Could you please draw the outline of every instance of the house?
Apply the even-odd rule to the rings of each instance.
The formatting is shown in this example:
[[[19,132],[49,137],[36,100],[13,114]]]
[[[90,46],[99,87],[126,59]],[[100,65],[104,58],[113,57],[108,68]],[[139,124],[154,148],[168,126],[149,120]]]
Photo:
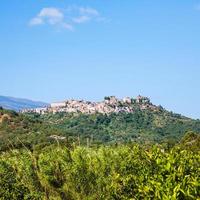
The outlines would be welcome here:
[[[66,102],[53,102],[55,103],[51,103],[50,106],[52,108],[61,108],[66,106]]]
[[[44,114],[48,112],[48,108],[46,107],[42,108],[37,108],[36,107],[35,112],[39,114]]]
[[[131,104],[132,102],[130,97],[125,97],[124,99],[123,97],[123,102],[126,103]]]
[[[147,103],[150,103],[150,99],[148,97],[144,97],[140,95],[138,97],[137,95],[136,102],[137,103],[145,103],[143,104]]]
[[[68,100],[61,102],[55,102],[50,104],[50,107],[44,108],[40,108],[23,110],[22,112],[31,113],[37,113],[41,114],[50,113],[57,113],[61,112],[72,113],[84,113],[88,114],[97,113],[107,114],[112,113],[121,113],[119,112],[131,113],[135,110],[134,106],[143,110],[147,109],[151,109],[155,110],[156,106],[152,105],[149,98],[145,97],[139,95],[136,99],[131,99],[130,97],[126,97],[122,99],[118,99],[114,96],[105,97],[104,101],[98,102],[94,102],[79,100]],[[134,105],[137,104],[139,105]]]

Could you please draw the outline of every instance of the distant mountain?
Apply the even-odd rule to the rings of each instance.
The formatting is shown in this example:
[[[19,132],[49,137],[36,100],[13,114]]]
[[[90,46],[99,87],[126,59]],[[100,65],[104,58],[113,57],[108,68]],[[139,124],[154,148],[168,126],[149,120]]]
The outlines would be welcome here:
[[[17,98],[4,96],[0,96],[0,106],[6,109],[8,109],[12,110],[19,111],[23,109],[29,109],[33,108],[42,107],[48,106],[48,104],[43,102],[29,100],[27,99]]]

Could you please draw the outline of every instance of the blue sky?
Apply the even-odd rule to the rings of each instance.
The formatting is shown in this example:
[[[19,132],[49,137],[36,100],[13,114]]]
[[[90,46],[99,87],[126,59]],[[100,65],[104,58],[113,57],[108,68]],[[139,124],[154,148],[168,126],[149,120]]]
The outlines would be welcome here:
[[[128,96],[135,96],[139,94],[150,97],[153,103],[162,105],[169,110],[195,118],[200,118],[200,28],[200,0],[165,1],[155,0],[128,0],[124,1],[116,0],[1,0],[0,13],[0,68],[1,72],[0,85],[0,95],[22,97],[49,102],[71,98],[94,100],[99,100],[108,95],[115,95],[119,97]]]

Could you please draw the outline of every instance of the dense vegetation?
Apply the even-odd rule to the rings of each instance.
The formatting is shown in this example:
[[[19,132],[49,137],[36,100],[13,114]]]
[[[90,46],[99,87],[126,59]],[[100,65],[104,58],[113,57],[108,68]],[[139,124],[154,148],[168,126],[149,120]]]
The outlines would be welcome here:
[[[137,110],[133,113],[125,113],[115,114],[115,113],[108,115],[98,114],[88,115],[82,114],[78,114],[58,113],[54,115],[51,114],[39,116],[39,119],[46,122],[51,124],[54,127],[60,130],[62,130],[62,134],[70,138],[79,136],[83,143],[88,137],[92,142],[99,143],[110,143],[108,144],[119,143],[137,142],[142,143],[162,143],[166,142],[175,144],[186,132],[191,131],[200,132],[200,120],[194,120],[184,117],[180,115],[171,113],[164,110],[159,111],[155,112],[147,110],[145,111]]]
[[[32,199],[79,200],[88,199],[92,200],[99,199],[106,200],[118,199],[122,200],[133,199],[165,199],[174,200],[178,199],[182,200],[187,199],[195,200],[200,199],[200,162],[199,145],[194,149],[184,149],[180,146],[176,146],[167,152],[162,147],[154,146],[150,148],[146,148],[136,145],[102,146],[97,148],[77,147],[71,148],[57,144],[31,152],[27,149],[21,150],[13,150],[0,155],[0,199],[4,200],[13,199]],[[186,139],[188,142],[188,135]]]
[[[41,144],[39,145],[45,144],[45,145],[51,142],[48,137],[49,136],[55,133],[60,134],[60,132],[59,131],[38,119],[33,117],[29,117],[22,114],[20,114],[14,111],[5,110],[1,108],[0,109],[0,150],[6,150],[12,148],[20,148],[24,146],[31,148],[33,146],[37,144]]]
[[[87,144],[91,145],[102,144],[130,143],[134,142],[142,144],[149,143],[165,143],[170,146],[172,146],[183,137],[184,134],[189,131],[200,132],[200,120],[194,120],[162,110],[156,112],[150,111],[145,111],[137,110],[133,113],[125,113],[105,115],[101,114],[86,115],[86,114],[77,114],[62,113],[42,115],[31,114],[27,115],[20,114],[13,111],[9,111],[0,109],[0,150],[5,150],[10,148],[23,147],[23,144],[30,148],[38,144],[43,146],[51,144],[55,142],[55,138],[51,138],[52,135],[65,137],[67,139],[62,140],[62,143],[70,144],[74,143],[83,145]]]
[[[89,199],[87,200],[105,199],[109,200],[116,199],[123,200],[132,199],[164,199],[168,200],[183,199],[200,199],[200,134],[200,121],[190,119],[171,113],[164,111],[157,112],[139,111],[139,110],[132,114],[118,114],[104,115],[100,114],[90,115],[61,113],[53,115],[25,115],[10,111],[0,108],[0,199],[5,200],[21,200],[25,199],[30,200],[78,200]],[[189,132],[183,137],[184,133],[192,130],[198,133]]]

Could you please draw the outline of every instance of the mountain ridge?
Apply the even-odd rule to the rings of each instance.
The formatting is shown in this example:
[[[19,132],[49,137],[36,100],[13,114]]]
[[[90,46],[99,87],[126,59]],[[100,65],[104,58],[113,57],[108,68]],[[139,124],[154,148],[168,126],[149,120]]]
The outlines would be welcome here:
[[[44,107],[49,105],[49,104],[44,102],[31,100],[24,98],[19,98],[7,96],[4,96],[0,95],[0,106],[6,109],[17,111],[23,110],[24,109],[28,109],[40,107]]]

